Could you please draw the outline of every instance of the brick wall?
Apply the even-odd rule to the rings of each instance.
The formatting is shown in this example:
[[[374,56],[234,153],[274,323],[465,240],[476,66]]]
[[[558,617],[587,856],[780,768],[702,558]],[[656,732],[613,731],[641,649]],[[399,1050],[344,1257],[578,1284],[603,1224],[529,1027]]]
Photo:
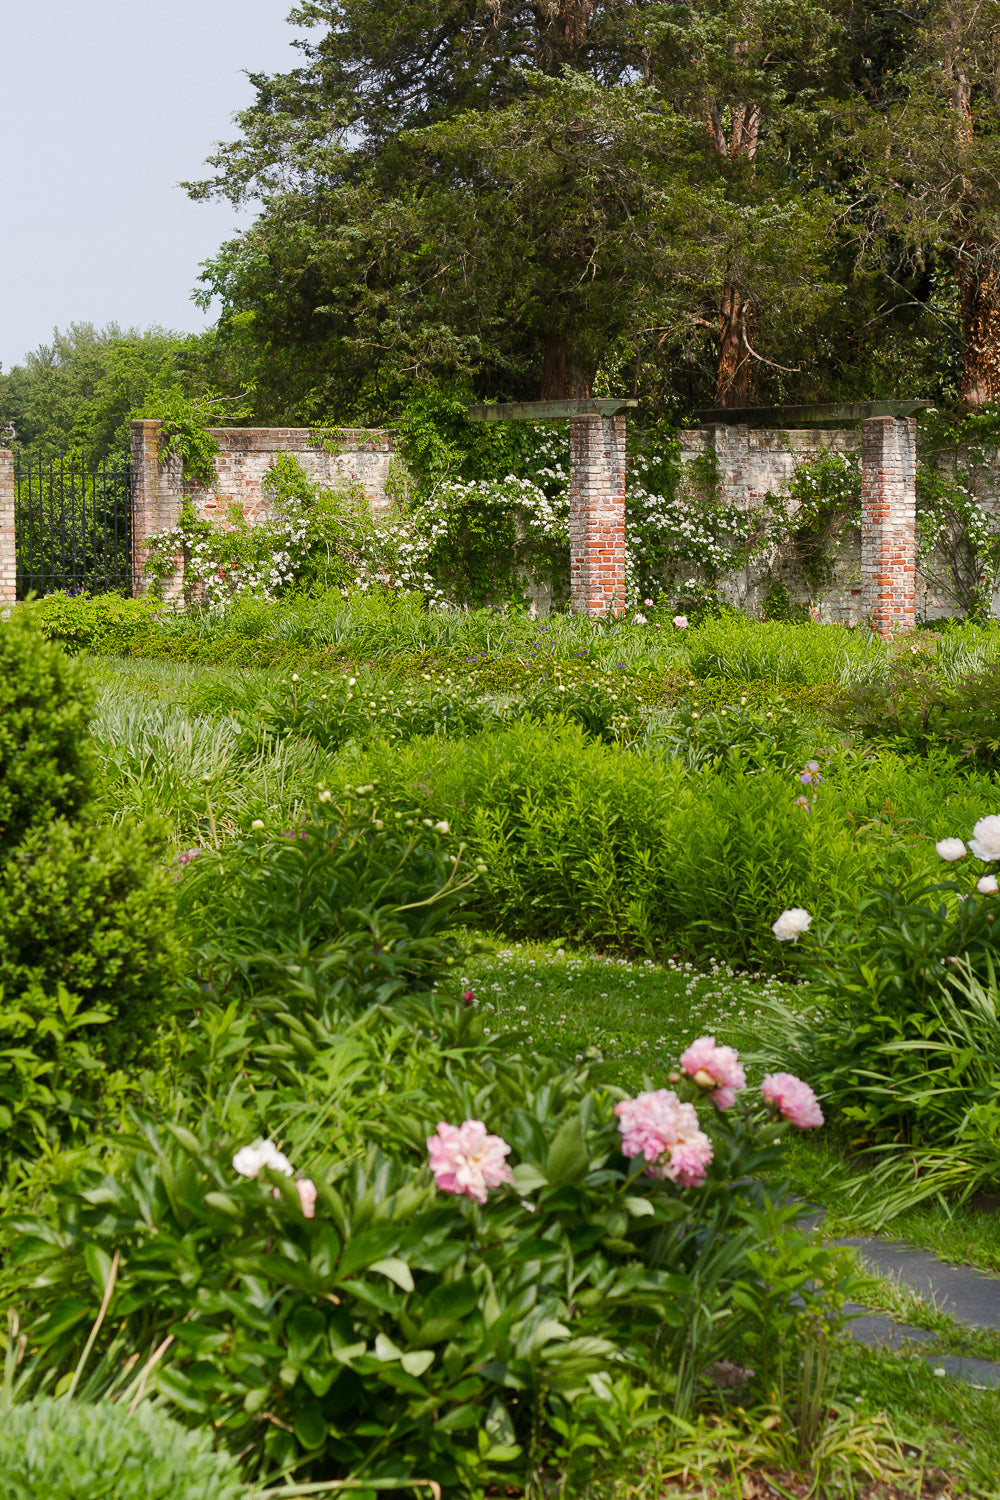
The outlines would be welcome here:
[[[862,610],[878,633],[886,636],[915,628],[915,509],[916,421],[912,418],[875,417],[862,422],[861,570]]]
[[[15,602],[16,598],[15,500],[14,465],[13,453],[7,450],[0,450],[0,607]]]
[[[570,513],[569,517],[571,606],[574,612],[598,615],[621,613],[625,605],[625,531],[624,526],[626,417],[581,416],[570,419]]]
[[[713,447],[720,476],[721,496],[726,503],[752,509],[759,508],[768,493],[786,493],[798,464],[826,450],[844,454],[858,451],[861,439],[860,429],[772,430],[729,425],[688,429],[680,433],[682,461],[688,463]],[[821,619],[858,625],[872,612],[873,601],[866,603],[863,591],[861,538],[855,534],[832,556],[832,578],[818,590],[812,589],[792,572],[785,574],[793,600],[803,604],[818,603]],[[917,564],[913,588],[916,620],[944,618],[962,612],[952,584],[951,562],[942,551]],[[722,581],[720,592],[733,606],[760,615],[773,570],[781,571],[782,555],[770,553]],[[973,489],[985,509],[1000,518],[1000,456],[990,464],[973,470]],[[1000,616],[1000,590],[993,599],[994,614]],[[970,455],[959,452],[958,461],[967,466]]]
[[[202,517],[221,519],[231,503],[236,502],[250,522],[268,513],[269,503],[263,488],[263,479],[279,454],[293,453],[309,478],[332,484],[346,480],[358,482],[376,516],[392,504],[385,490],[393,447],[393,434],[385,430],[343,429],[321,433],[309,429],[289,428],[262,429],[242,428],[210,429],[220,447],[214,463],[214,481],[207,486],[185,479],[179,461],[169,458],[161,468],[157,456],[159,421],[134,421],[131,425],[136,586],[139,593],[148,536],[175,525],[183,496],[188,497]],[[177,591],[179,584],[166,586],[168,595]]]

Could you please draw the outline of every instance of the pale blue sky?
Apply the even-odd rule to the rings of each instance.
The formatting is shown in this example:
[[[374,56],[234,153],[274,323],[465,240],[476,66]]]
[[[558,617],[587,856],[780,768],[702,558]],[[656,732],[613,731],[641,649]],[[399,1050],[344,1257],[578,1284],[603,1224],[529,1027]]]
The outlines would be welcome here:
[[[200,265],[246,217],[225,204],[192,203],[175,183],[204,175],[202,163],[216,141],[233,137],[232,114],[252,101],[252,89],[242,70],[276,72],[295,66],[294,31],[285,20],[292,0],[52,0],[40,7],[6,6],[0,36],[0,366],[5,371],[70,321],[165,327],[194,332],[210,321],[189,299]]]

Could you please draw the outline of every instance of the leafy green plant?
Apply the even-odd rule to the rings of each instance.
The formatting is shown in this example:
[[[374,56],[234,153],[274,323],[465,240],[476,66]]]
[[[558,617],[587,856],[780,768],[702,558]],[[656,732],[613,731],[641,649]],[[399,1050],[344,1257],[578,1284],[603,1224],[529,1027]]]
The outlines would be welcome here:
[[[993,662],[957,680],[948,680],[935,671],[933,654],[913,646],[890,661],[884,680],[859,687],[845,694],[836,707],[839,722],[865,740],[884,742],[902,753],[924,756],[943,751],[969,767],[995,778],[1000,756],[1000,664]]]
[[[146,1402],[131,1413],[113,1403],[92,1404],[48,1396],[5,1410],[0,1428],[0,1497],[4,1500],[95,1500],[112,1495],[118,1500],[244,1500],[246,1490],[234,1459],[214,1449],[209,1433],[190,1430]]]
[[[463,949],[449,929],[454,925],[456,903],[477,872],[447,840],[448,823],[395,812],[382,817],[374,786],[362,787],[334,801],[330,791],[322,792],[311,817],[292,828],[268,834],[263,827],[248,838],[188,860],[179,887],[178,915],[197,949],[200,978],[219,992],[231,986],[267,989],[278,981],[283,966],[294,965],[302,992],[306,970],[323,976],[326,994],[359,1007],[429,986]]]
[[[704,1366],[737,1346],[746,1318],[717,1316],[734,1286],[767,1283],[766,1257],[754,1262],[766,1196],[747,1180],[774,1164],[780,1129],[741,1111],[724,1120],[710,1107],[715,1158],[701,1188],[683,1188],[644,1174],[645,1158],[624,1159],[609,1092],[589,1088],[585,1074],[512,1053],[510,1038],[475,1039],[473,1013],[410,1001],[412,1047],[427,1055],[421,1091],[380,1096],[351,1039],[330,1037],[308,1066],[325,1070],[328,1096],[307,1115],[296,1105],[308,1085],[288,1063],[283,1103],[271,1092],[270,1113],[289,1112],[287,1150],[312,1177],[292,1180],[292,1163],[271,1146],[239,1151],[204,1118],[196,1135],[177,1123],[120,1140],[122,1166],[112,1174],[85,1169],[58,1186],[56,1219],[14,1217],[9,1274],[30,1280],[36,1313],[30,1336],[56,1372],[75,1363],[95,1296],[109,1295],[109,1321],[143,1347],[173,1335],[170,1365],[150,1377],[190,1420],[211,1424],[261,1478],[294,1470],[315,1481],[422,1474],[464,1493],[504,1475],[539,1490],[546,1473],[572,1491],[591,1477],[602,1448],[636,1443],[641,1409],[688,1410]],[[433,1187],[423,1144],[436,1121],[474,1108],[505,1133],[515,1162],[511,1183],[477,1203]],[[779,1229],[768,1219],[790,1269],[799,1246],[798,1278],[787,1274],[770,1299],[775,1318],[800,1294],[811,1305],[818,1262],[788,1212]],[[361,1139],[376,1132],[383,1144],[345,1153],[342,1119],[356,1113]],[[368,1017],[376,1032],[398,1024],[384,1013]],[[112,1251],[120,1257],[111,1293]]]
[[[209,486],[214,480],[214,460],[219,450],[219,443],[209,430],[208,421],[212,414],[213,397],[209,396],[201,400],[190,400],[178,387],[159,384],[148,391],[142,404],[132,412],[133,417],[141,419],[158,419],[160,423],[158,458],[161,466],[173,457],[179,459],[186,474],[193,480]],[[234,413],[230,412],[228,418],[233,419]]]
[[[848,907],[839,905],[817,922],[803,942],[802,964],[815,989],[813,1003],[797,1012],[781,1005],[781,1048],[790,1066],[807,1069],[854,1145],[875,1150],[873,1168],[886,1190],[878,1211],[886,1217],[930,1196],[957,1190],[964,1196],[1000,1177],[1000,1117],[995,1106],[1000,1069],[1000,1033],[996,1005],[996,985],[1000,962],[1000,927],[994,877],[984,876],[971,891],[955,881],[928,884],[914,879],[862,895]]]

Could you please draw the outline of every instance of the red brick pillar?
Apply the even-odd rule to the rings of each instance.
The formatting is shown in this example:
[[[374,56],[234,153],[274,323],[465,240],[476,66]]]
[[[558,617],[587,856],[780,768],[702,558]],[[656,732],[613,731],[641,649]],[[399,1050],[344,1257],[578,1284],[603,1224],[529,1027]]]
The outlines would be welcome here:
[[[912,630],[915,625],[915,517],[916,423],[914,418],[872,417],[862,422],[862,553],[861,557],[862,609],[877,634],[887,636]]]
[[[171,457],[161,466],[159,459],[159,439],[160,421],[143,419],[131,421],[132,550],[133,562],[133,593],[136,597],[145,592],[148,586],[143,570],[149,549],[147,540],[155,533],[172,528],[178,522],[183,493],[183,470],[180,460]],[[164,593],[167,598],[180,592],[183,558],[178,554],[175,579],[165,581]]]
[[[587,415],[570,418],[570,502],[569,525],[571,582],[571,606],[574,613],[592,615],[621,614],[625,606],[625,533],[624,526],[626,418],[622,415],[611,418]]]
[[[13,453],[7,450],[0,450],[0,606],[11,604],[16,601],[15,484]]]

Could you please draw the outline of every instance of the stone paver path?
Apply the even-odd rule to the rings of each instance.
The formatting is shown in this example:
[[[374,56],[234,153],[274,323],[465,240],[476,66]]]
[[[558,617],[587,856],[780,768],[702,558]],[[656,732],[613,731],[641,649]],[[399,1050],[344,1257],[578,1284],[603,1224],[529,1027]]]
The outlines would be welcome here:
[[[834,1239],[833,1244],[854,1248],[873,1273],[898,1280],[952,1318],[972,1328],[1000,1331],[1000,1277],[971,1267],[951,1265],[929,1252],[872,1237]],[[855,1304],[848,1309],[859,1314],[849,1324],[850,1335],[865,1345],[895,1348],[907,1343],[925,1342],[935,1336],[925,1330],[897,1322],[886,1315],[869,1312]],[[1000,1388],[1000,1363],[969,1357],[930,1354],[923,1357],[930,1368],[979,1386]]]

